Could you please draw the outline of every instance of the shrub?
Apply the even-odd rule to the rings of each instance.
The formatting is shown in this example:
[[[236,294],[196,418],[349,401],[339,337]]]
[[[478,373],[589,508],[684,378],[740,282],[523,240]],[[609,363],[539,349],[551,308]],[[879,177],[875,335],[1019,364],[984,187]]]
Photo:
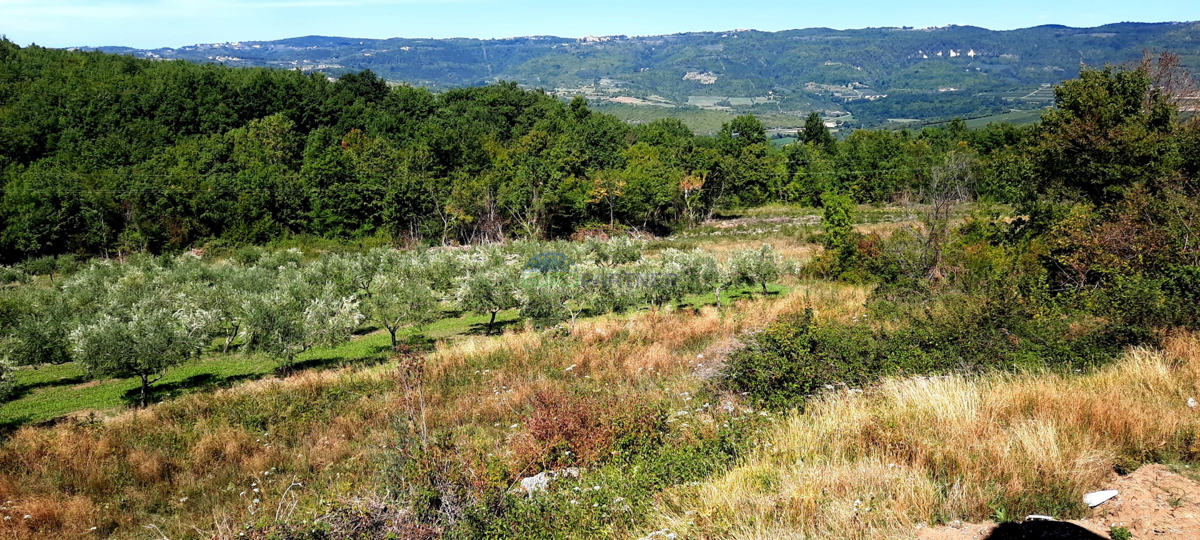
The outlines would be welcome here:
[[[30,277],[21,268],[0,266],[0,285],[6,285],[14,283],[27,283]]]
[[[756,427],[762,425],[756,417],[741,417],[737,413],[715,408],[708,412],[711,429],[702,429],[694,426],[673,431],[661,431],[654,443],[638,444],[585,471],[579,478],[561,477],[551,484],[546,493],[528,497],[513,493],[494,492],[484,500],[468,509],[463,518],[447,531],[447,538],[567,538],[641,537],[662,491],[672,487],[701,481],[726,469],[749,453],[749,443]]]
[[[22,263],[21,266],[25,271],[32,275],[38,275],[53,276],[58,270],[58,262],[54,256],[46,256],[28,260]]]
[[[842,383],[856,386],[884,372],[878,337],[866,326],[816,325],[811,309],[785,317],[750,338],[746,347],[732,354],[725,375],[727,384],[735,391],[746,392],[756,401],[776,407],[784,407],[796,402],[828,385]]]
[[[1019,369],[1045,367],[1064,369],[1086,369],[1114,358],[1127,346],[1150,342],[1155,337],[1143,329],[1083,316],[1055,316],[1035,317],[1015,303],[977,296],[960,295],[943,298],[933,305],[922,305],[923,316],[914,316],[904,306],[878,300],[869,314],[853,324],[818,324],[810,311],[790,314],[746,340],[746,347],[730,356],[722,384],[735,391],[748,393],[755,401],[779,409],[803,401],[805,397],[835,385],[861,386],[887,375],[917,375],[958,371],[975,372],[988,369]],[[869,315],[890,315],[894,319],[878,325],[867,322]]]
[[[589,466],[607,458],[619,449],[627,452],[633,450],[630,445],[654,445],[666,415],[662,411],[649,407],[635,406],[617,399],[575,394],[560,390],[540,390],[531,397],[532,411],[525,422],[522,430],[512,441],[513,456],[518,473],[527,469],[530,464],[538,464],[537,471],[572,466]]]

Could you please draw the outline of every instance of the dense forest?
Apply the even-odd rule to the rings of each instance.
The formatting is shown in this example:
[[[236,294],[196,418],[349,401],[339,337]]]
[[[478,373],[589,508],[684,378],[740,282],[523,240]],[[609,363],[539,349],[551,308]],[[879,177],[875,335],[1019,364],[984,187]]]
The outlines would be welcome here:
[[[569,103],[507,83],[437,92],[389,84],[368,71],[343,75],[335,81],[295,71],[151,61],[110,54],[19,47],[5,40],[0,45],[0,181],[3,186],[0,249],[6,261],[63,254],[112,256],[132,252],[170,252],[203,245],[261,243],[293,235],[346,239],[377,236],[396,243],[465,243],[514,237],[560,238],[590,227],[629,228],[658,232],[708,216],[714,210],[775,202],[815,204],[827,189],[846,191],[862,202],[884,202],[899,197],[919,197],[933,167],[942,165],[948,152],[966,144],[984,196],[1006,201],[1025,164],[1020,149],[1033,131],[1000,125],[969,132],[961,122],[920,132],[858,131],[837,143],[814,117],[802,143],[780,150],[769,145],[762,124],[753,116],[736,117],[716,136],[695,136],[679,121],[665,119],[634,127],[590,110],[581,98]]]

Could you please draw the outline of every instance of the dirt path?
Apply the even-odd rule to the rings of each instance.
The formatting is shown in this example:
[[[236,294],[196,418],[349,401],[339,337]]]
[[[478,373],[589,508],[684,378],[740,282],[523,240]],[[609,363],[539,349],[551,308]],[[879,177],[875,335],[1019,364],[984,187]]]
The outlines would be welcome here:
[[[1192,540],[1200,538],[1200,483],[1170,471],[1161,465],[1147,465],[1126,476],[1115,476],[1101,489],[1114,489],[1120,491],[1116,497],[1094,508],[1090,517],[1072,522],[1107,538],[1111,527],[1120,526],[1128,528],[1135,539]],[[946,526],[920,530],[917,537],[929,540],[961,540],[986,538],[996,523],[963,523],[956,527]]]

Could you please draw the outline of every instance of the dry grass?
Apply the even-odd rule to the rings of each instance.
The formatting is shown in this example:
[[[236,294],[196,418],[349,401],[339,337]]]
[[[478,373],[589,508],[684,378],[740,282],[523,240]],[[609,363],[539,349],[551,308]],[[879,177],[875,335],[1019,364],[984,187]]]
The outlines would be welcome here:
[[[0,503],[0,538],[94,538],[97,530],[122,538],[148,536],[147,526],[154,525],[171,538],[233,538],[244,523],[273,523],[277,514],[294,522],[310,521],[328,512],[328,502],[363,495],[378,486],[380,463],[396,439],[396,421],[412,403],[395,362],[369,368],[301,373],[288,378],[248,382],[229,389],[194,395],[100,421],[81,419],[47,427],[24,427],[0,444]],[[627,316],[580,321],[571,337],[524,329],[496,338],[473,338],[440,344],[426,359],[423,394],[429,431],[444,435],[463,465],[484,478],[485,455],[510,456],[509,470],[522,471],[533,465],[519,462],[547,458],[537,452],[516,452],[524,443],[554,439],[557,433],[529,431],[528,421],[556,407],[570,412],[576,402],[544,396],[598,395],[578,403],[668,403],[702,384],[693,374],[711,359],[697,359],[697,353],[768,323],[781,313],[812,306],[825,317],[843,321],[858,313],[867,295],[864,289],[824,283],[801,284],[785,297],[736,302],[724,310],[643,311]],[[566,442],[609,436],[602,426],[582,425],[563,437]]]
[[[837,392],[813,401],[807,412],[790,415],[744,465],[700,487],[677,490],[665,498],[659,525],[691,538],[911,538],[919,524],[957,519],[980,520],[1002,511],[1012,518],[1030,513],[1078,514],[1080,495],[1100,485],[1118,465],[1157,459],[1192,456],[1197,450],[1200,413],[1186,404],[1200,392],[1200,340],[1190,335],[1172,338],[1163,351],[1130,350],[1120,362],[1085,376],[1044,373],[889,380],[863,394]]]

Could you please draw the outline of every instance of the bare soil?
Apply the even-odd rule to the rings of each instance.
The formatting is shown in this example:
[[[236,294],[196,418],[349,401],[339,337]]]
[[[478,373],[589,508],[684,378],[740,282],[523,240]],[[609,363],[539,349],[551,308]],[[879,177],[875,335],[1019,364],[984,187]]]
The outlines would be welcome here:
[[[1119,491],[1117,496],[1091,510],[1092,515],[1084,519],[1069,521],[1108,538],[1111,527],[1126,527],[1136,539],[1193,540],[1200,538],[1200,482],[1173,472],[1160,465],[1147,465],[1126,476],[1114,475],[1106,485],[1096,490],[1114,489]],[[992,522],[964,523],[917,530],[918,538],[930,540],[985,539],[996,525]]]

